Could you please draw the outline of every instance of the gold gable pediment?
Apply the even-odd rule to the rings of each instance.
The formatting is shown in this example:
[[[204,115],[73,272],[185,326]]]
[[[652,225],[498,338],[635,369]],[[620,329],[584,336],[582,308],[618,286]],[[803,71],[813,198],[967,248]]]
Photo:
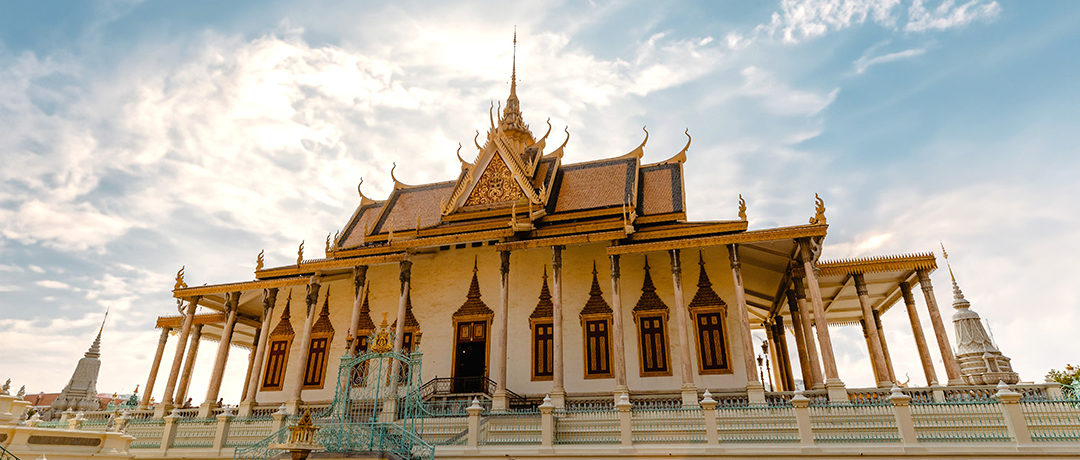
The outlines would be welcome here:
[[[522,188],[516,181],[512,172],[500,155],[494,155],[484,172],[478,177],[472,191],[464,204],[465,206],[480,205],[486,205],[517,201],[525,198],[525,194]]]

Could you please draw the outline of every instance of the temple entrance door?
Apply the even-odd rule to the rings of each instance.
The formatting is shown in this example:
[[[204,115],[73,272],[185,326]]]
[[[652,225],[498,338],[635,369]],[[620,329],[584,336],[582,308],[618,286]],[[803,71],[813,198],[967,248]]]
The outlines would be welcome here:
[[[452,392],[457,393],[480,393],[484,392],[486,385],[487,346],[486,341],[487,321],[471,321],[469,322],[459,322],[457,325],[455,355],[454,360],[454,375]]]

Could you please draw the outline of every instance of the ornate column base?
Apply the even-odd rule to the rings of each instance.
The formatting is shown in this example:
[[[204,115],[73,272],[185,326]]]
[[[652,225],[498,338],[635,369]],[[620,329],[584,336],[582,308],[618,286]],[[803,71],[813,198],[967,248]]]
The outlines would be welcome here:
[[[749,404],[753,405],[758,404],[766,404],[765,390],[763,384],[760,382],[749,382],[746,387]]]
[[[508,408],[508,403],[507,394],[505,390],[496,390],[492,396],[492,401],[491,412],[505,412]]]
[[[880,388],[891,388],[895,385],[894,384],[893,382],[885,381],[881,381],[877,382],[877,387]]]
[[[681,397],[683,406],[698,406],[699,404],[697,390],[696,386],[692,383],[687,383],[682,385],[681,390]]]
[[[623,385],[617,385],[613,393],[614,399],[614,404],[618,404],[622,395],[626,395],[629,399],[629,391],[627,386]]]
[[[553,406],[560,409],[565,408],[565,391],[561,389],[553,389],[549,394]]]
[[[967,385],[967,384],[962,378],[958,378],[956,379],[950,379],[949,378],[947,386]]]
[[[298,399],[293,399],[295,400],[290,400],[284,403],[286,413],[292,415],[299,415],[299,409],[302,401]]]
[[[238,417],[245,417],[250,416],[253,409],[254,403],[250,402],[243,402],[239,405],[238,412]]]
[[[207,401],[199,406],[198,417],[206,419],[206,418],[210,418],[210,414],[211,410],[215,408],[216,404],[210,401]]]
[[[825,383],[829,401],[833,403],[848,403],[850,400],[844,383],[840,379],[836,378],[837,379],[827,379]]]
[[[162,402],[157,404],[154,409],[154,413],[153,417],[158,419],[162,418],[168,414],[175,406],[171,403]]]

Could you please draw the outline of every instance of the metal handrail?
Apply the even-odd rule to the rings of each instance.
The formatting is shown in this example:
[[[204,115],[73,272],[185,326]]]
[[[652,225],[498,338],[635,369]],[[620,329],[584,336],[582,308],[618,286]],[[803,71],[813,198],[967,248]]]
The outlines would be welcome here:
[[[0,460],[20,460],[18,457],[11,453],[2,446],[0,446]]]
[[[450,395],[455,394],[453,390],[459,383],[467,384],[472,383],[476,386],[480,386],[482,390],[481,392],[489,397],[493,396],[496,391],[498,386],[497,382],[487,377],[480,376],[478,377],[436,377],[423,384],[418,391],[422,400],[426,400],[435,395]],[[507,397],[510,401],[510,405],[517,407],[529,405],[528,399],[506,388]]]

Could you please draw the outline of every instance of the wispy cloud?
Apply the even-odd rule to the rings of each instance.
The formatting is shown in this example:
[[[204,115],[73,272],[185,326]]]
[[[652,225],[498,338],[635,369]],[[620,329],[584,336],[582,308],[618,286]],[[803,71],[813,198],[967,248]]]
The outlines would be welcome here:
[[[60,289],[71,290],[75,289],[70,285],[66,283],[60,281],[54,280],[40,280],[33,283],[37,286],[49,289]]]
[[[931,30],[943,30],[965,26],[976,21],[989,21],[997,18],[1001,11],[1000,5],[995,1],[970,0],[958,5],[955,0],[945,0],[932,10],[925,7],[922,0],[914,0],[908,12],[908,21],[903,30],[914,32],[921,32]]]
[[[926,48],[915,48],[876,56],[863,56],[854,62],[854,70],[856,74],[861,74],[874,65],[886,63],[919,56],[926,52]]]

